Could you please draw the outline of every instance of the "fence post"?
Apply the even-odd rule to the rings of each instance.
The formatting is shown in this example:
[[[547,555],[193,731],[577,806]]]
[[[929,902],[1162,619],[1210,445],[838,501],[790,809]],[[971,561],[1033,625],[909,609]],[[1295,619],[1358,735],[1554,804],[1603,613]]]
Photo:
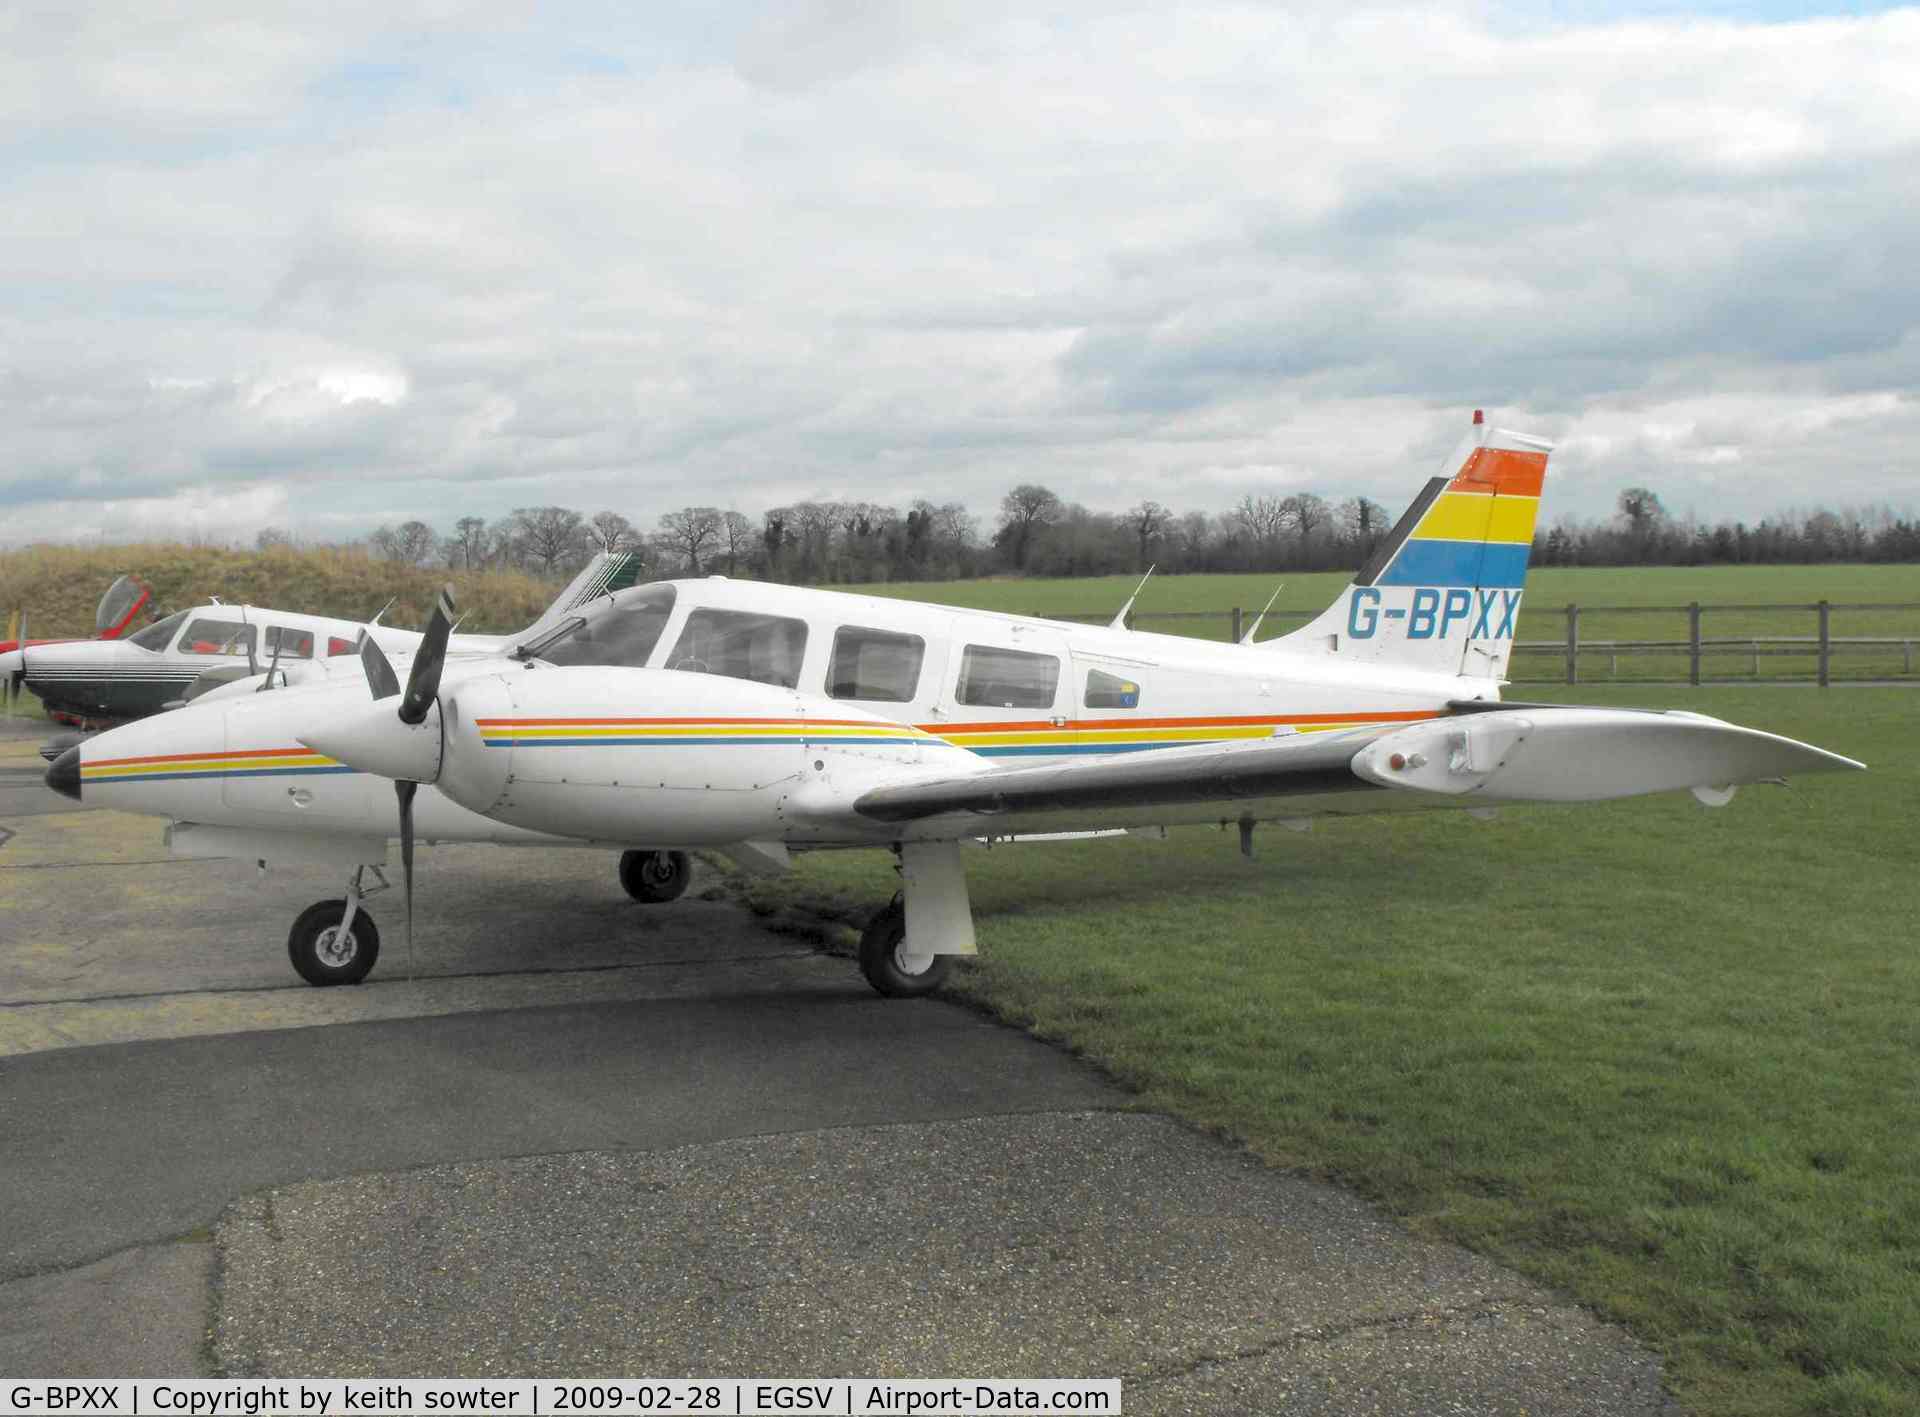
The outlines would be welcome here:
[[[1243,613],[1241,607],[1234,606],[1231,613],[1231,642],[1237,644],[1241,638],[1242,632],[1242,619]]]
[[[1701,681],[1701,607],[1698,601],[1689,603],[1689,629],[1690,685],[1697,688]]]
[[[1824,688],[1830,686],[1830,652],[1831,648],[1830,627],[1830,603],[1824,599],[1818,603],[1819,626],[1818,681],[1819,686]]]
[[[1579,610],[1577,604],[1569,603],[1566,607],[1566,681],[1569,685],[1577,683],[1577,661],[1579,638]]]

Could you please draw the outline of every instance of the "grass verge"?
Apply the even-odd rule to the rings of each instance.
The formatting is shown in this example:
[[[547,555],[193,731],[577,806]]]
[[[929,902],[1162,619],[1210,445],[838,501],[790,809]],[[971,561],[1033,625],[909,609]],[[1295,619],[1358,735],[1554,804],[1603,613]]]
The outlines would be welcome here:
[[[1664,691],[1669,703],[1803,738],[1868,761],[1874,771],[1743,792],[1729,809],[1708,812],[1687,798],[1507,810],[1488,824],[1455,813],[1323,824],[1307,835],[1264,829],[1249,864],[1231,834],[1182,830],[1171,838],[1000,848],[968,858],[983,952],[953,987],[984,1008],[1083,1054],[1139,1090],[1145,1103],[1241,1138],[1274,1164],[1338,1180],[1381,1202],[1419,1231],[1459,1241],[1559,1287],[1658,1346],[1681,1400],[1702,1414],[1905,1413],[1920,1408],[1920,1156],[1920,963],[1914,955],[1916,770],[1904,759],[1920,701],[1903,689]],[[895,885],[882,855],[811,858],[793,877],[736,886],[761,912],[842,934]],[[1661,691],[1583,693],[1588,701],[1659,703]]]

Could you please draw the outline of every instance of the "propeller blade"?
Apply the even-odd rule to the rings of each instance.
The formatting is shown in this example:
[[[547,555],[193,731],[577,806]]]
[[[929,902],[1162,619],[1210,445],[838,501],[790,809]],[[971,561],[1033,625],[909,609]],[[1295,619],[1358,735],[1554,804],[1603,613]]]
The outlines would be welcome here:
[[[406,909],[406,929],[409,979],[413,976],[414,859],[413,801],[419,784],[402,778],[394,783],[398,808],[403,878]]]
[[[363,631],[360,649],[360,656],[374,699],[378,700],[397,695],[400,691],[400,685],[392,665],[371,635]]]
[[[417,725],[423,721],[437,694],[454,617],[452,586],[443,586],[437,598],[433,613],[412,662],[409,678],[398,716],[404,724]]]

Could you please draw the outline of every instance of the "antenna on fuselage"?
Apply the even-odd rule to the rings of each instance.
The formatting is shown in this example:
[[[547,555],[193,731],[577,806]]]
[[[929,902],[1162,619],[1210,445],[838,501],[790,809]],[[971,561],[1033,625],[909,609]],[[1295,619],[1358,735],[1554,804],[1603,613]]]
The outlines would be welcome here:
[[[367,622],[368,626],[377,625],[382,617],[391,607],[395,602],[396,597],[391,597]]]
[[[1109,624],[1108,628],[1118,630],[1127,628],[1126,619],[1139,595],[1156,569],[1156,565],[1150,565],[1148,570],[1120,610]]]
[[[1273,593],[1266,604],[1256,617],[1252,624],[1239,641],[1240,645],[1251,645],[1265,615],[1271,608],[1284,586],[1282,581]]]

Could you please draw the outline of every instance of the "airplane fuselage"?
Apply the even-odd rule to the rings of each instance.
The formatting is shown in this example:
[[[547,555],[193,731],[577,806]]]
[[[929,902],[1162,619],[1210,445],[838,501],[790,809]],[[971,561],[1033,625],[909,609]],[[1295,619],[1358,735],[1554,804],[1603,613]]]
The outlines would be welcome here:
[[[79,640],[30,646],[19,661],[24,683],[54,717],[95,728],[154,715],[178,700],[210,671],[224,671],[236,678],[269,667],[278,649],[279,674],[289,683],[322,683],[342,669],[358,679],[357,645],[363,631],[371,633],[391,656],[408,655],[421,638],[415,632],[335,618],[238,605],[209,604],[173,614],[122,640]],[[498,647],[502,641],[489,637],[465,637],[457,643],[470,650]]]

